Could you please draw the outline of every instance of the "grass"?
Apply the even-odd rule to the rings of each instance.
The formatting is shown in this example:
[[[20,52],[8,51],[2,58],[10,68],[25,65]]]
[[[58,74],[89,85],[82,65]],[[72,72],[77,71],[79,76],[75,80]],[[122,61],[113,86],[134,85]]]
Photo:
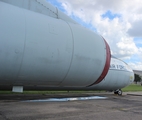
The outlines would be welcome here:
[[[138,84],[132,84],[122,89],[123,92],[131,92],[142,91],[142,86]]]
[[[74,94],[78,93],[81,94],[85,93],[89,93],[93,92],[91,93],[98,92],[102,92],[100,91],[68,91],[70,92],[66,91],[25,91],[22,93],[17,93],[10,91],[0,91],[0,94]]]
[[[24,91],[25,92],[19,94],[69,94],[79,93],[80,94],[89,93],[93,92],[91,93],[97,92],[95,93],[102,92],[104,91],[68,91],[70,92],[66,91]],[[123,92],[131,92],[142,91],[142,86],[138,84],[132,84],[122,89]],[[0,91],[0,94],[18,94],[20,93],[14,93],[11,91]]]

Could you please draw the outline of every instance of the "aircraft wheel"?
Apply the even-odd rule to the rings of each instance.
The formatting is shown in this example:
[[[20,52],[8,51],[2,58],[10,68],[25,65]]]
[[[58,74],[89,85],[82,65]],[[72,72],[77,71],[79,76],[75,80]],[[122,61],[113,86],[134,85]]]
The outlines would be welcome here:
[[[118,95],[122,96],[120,95],[122,95],[122,90],[120,88],[118,91]]]
[[[122,93],[122,90],[120,89],[117,90],[116,91],[115,89],[114,94],[120,95],[121,97]]]
[[[118,94],[118,91],[114,91],[114,94]]]

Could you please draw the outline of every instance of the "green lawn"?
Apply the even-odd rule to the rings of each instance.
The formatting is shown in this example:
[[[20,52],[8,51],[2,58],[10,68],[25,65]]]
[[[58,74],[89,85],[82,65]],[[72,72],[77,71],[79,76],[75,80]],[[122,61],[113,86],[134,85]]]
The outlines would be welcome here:
[[[142,91],[142,86],[138,84],[132,84],[122,89],[122,91],[126,92],[133,91]]]
[[[75,93],[79,94],[78,93],[80,94],[89,93],[93,92],[91,93],[97,92],[95,93],[100,92],[102,91],[68,91],[70,92],[66,91],[25,91],[22,93],[15,93],[14,91],[14,93],[11,91],[0,91],[0,94],[75,94],[73,93],[77,94]]]
[[[90,93],[93,92],[91,93],[97,92],[95,93],[100,92],[105,92],[103,91],[68,91],[70,92],[66,91],[25,91],[22,93],[21,94],[67,94],[65,93],[70,94],[74,93],[72,94],[77,93],[82,94],[86,93]],[[142,86],[140,85],[134,84],[132,84],[122,89],[123,92],[127,92],[132,91],[130,92],[134,91],[132,92],[137,91],[142,91]],[[0,91],[0,94],[18,94],[20,93],[14,93],[11,91]]]

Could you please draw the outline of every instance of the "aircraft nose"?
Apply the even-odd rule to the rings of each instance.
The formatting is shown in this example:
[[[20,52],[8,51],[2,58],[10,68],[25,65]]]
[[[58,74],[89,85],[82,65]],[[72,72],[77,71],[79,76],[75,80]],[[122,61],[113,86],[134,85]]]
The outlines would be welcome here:
[[[135,76],[134,77],[134,73],[133,71],[130,75],[130,84],[134,82]]]

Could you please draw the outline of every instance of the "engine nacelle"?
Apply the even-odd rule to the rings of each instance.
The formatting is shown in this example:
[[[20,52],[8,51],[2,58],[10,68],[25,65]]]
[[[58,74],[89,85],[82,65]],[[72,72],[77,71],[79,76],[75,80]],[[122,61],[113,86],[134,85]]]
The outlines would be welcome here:
[[[59,86],[74,86],[84,87],[99,83],[106,75],[108,71],[110,63],[110,50],[108,45],[103,38],[99,35],[77,24],[70,23],[59,19],[54,18],[38,13],[11,5],[1,2],[0,3],[0,65],[0,85],[16,85],[20,86],[33,85]]]

